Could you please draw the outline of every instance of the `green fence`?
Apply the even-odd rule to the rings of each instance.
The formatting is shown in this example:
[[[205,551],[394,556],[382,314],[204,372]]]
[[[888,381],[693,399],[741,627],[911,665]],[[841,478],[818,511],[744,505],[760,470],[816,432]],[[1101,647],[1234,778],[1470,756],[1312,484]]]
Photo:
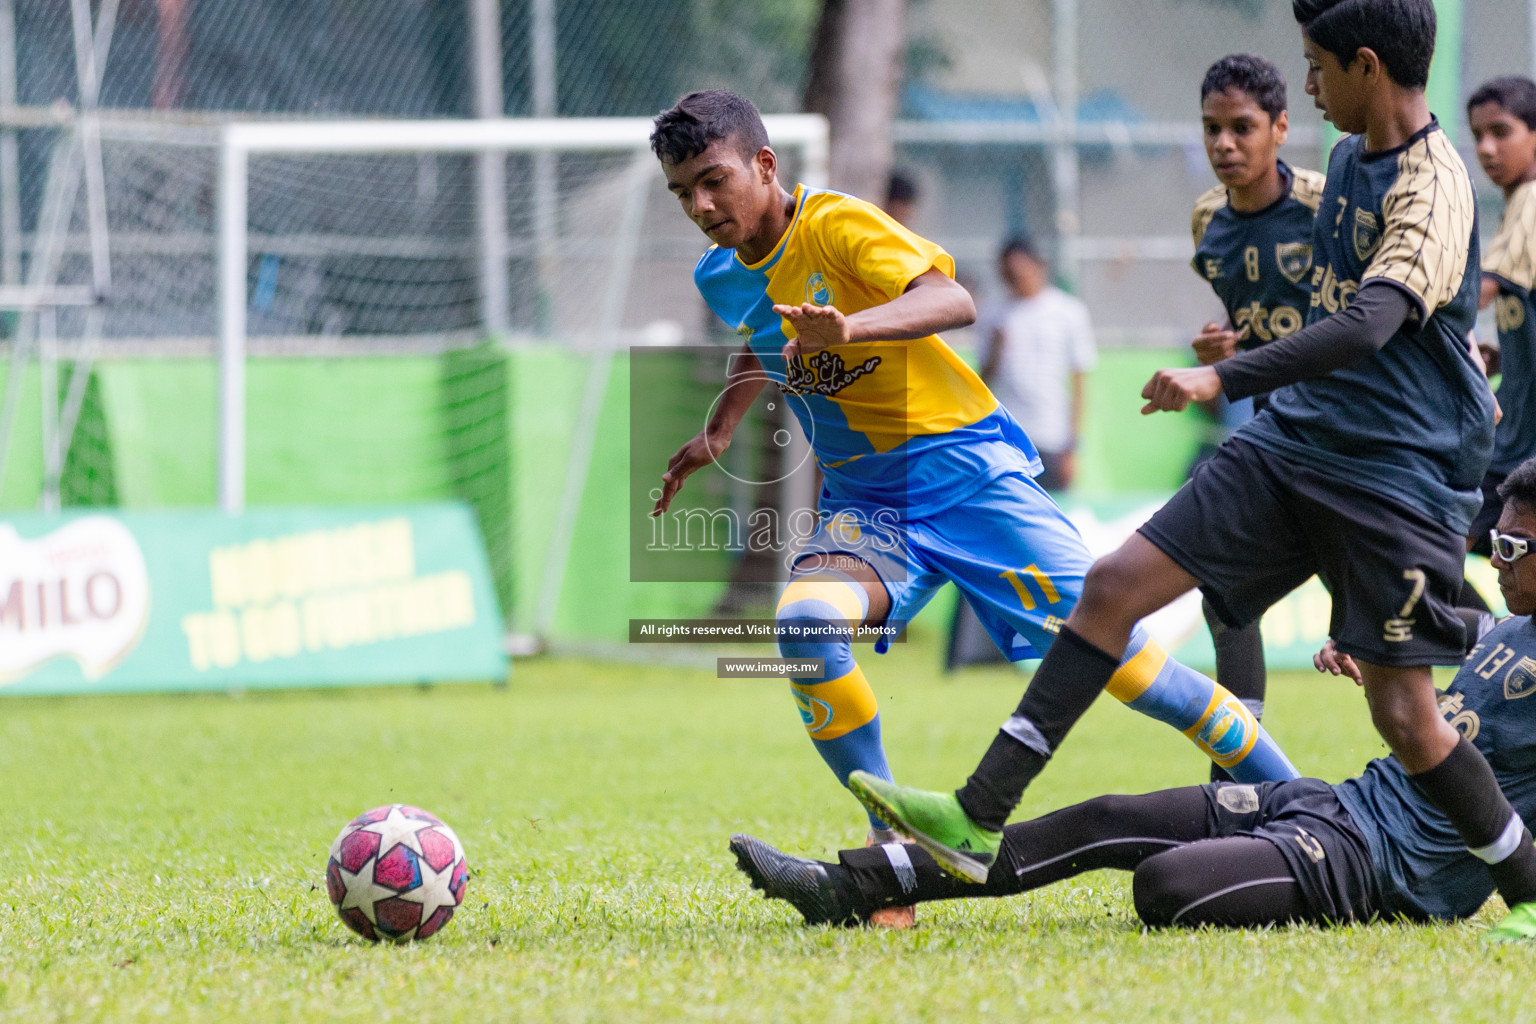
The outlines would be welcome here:
[[[490,554],[499,600],[515,630],[538,623],[547,562],[589,369],[589,357],[552,347],[513,349],[486,346],[434,355],[317,358],[261,357],[248,362],[247,493],[250,506],[357,504],[462,499],[474,507]],[[211,506],[215,503],[217,365],[211,358],[104,359],[95,363],[60,486],[65,505],[140,509]],[[702,614],[720,597],[719,585],[628,582],[630,459],[653,461],[658,478],[671,451],[630,452],[628,359],[614,359],[601,406],[590,468],[550,632],[557,637],[618,640],[629,618]],[[1161,350],[1107,352],[1089,387],[1090,414],[1082,448],[1079,494],[1087,498],[1174,489],[1200,440],[1201,423],[1194,415],[1140,417],[1137,393],[1152,370],[1181,357]],[[35,366],[29,369],[0,498],[3,509],[33,509],[41,494],[39,382]],[[657,401],[680,443],[694,432],[719,384],[681,371],[672,379],[645,383],[668,392]]]

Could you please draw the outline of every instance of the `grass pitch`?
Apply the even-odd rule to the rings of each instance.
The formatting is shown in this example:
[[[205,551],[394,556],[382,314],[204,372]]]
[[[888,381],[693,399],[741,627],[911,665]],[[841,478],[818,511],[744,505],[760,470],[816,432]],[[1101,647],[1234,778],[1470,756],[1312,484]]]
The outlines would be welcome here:
[[[1502,907],[1496,899],[1472,925],[1145,934],[1130,909],[1127,874],[1095,873],[1023,898],[923,906],[914,932],[804,929],[791,909],[750,891],[725,850],[730,832],[747,830],[796,853],[826,856],[863,838],[862,814],[816,759],[781,682],[715,680],[711,672],[552,659],[520,662],[511,687],[14,701],[0,711],[4,855],[0,859],[0,1020],[309,1020],[938,1021],[982,1018],[1040,1021],[1502,1021],[1530,1019],[1534,950],[1487,951],[1477,940]],[[416,947],[368,946],[337,921],[321,886],[326,849],[339,827],[361,809],[395,800],[418,803],[445,818],[464,839],[473,872],[467,903],[440,935]],[[1003,668],[940,678],[935,645],[918,643],[866,661],[882,702],[887,741],[899,778],[940,787],[961,781],[1021,692],[1021,677]],[[1185,740],[1104,699],[1027,796],[1026,814],[1108,791],[1133,792],[1202,780],[1206,763]],[[1268,724],[1303,771],[1337,780],[1380,751],[1358,692],[1348,682],[1300,674],[1273,678]]]

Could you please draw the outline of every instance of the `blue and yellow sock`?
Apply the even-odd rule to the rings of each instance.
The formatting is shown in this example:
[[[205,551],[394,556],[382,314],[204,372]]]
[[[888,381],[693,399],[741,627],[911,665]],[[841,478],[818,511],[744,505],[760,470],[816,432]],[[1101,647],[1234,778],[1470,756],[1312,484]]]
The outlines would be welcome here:
[[[821,757],[844,786],[853,770],[862,770],[887,780],[893,779],[883,747],[876,696],[852,655],[850,639],[835,632],[861,623],[868,612],[868,597],[862,585],[841,573],[825,571],[792,579],[780,599],[776,618],[781,627],[794,628],[800,636],[779,638],[779,650],[785,658],[822,658],[824,665],[821,677],[792,679],[791,688],[806,729]],[[886,829],[885,823],[870,815],[871,827]]]
[[[1110,694],[1131,708],[1178,729],[1237,782],[1285,781],[1300,775],[1245,704],[1217,682],[1175,661],[1138,627],[1107,689]]]

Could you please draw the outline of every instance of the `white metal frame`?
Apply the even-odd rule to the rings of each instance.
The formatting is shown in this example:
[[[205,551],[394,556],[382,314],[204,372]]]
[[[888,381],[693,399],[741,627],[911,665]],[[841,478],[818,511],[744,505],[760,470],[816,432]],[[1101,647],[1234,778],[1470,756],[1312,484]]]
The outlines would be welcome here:
[[[43,461],[42,510],[59,511],[61,474],[90,373],[92,345],[103,325],[100,304],[111,288],[107,208],[98,103],[100,84],[114,34],[119,0],[102,0],[93,26],[89,0],[70,0],[78,106],[56,122],[59,130],[26,283],[22,279],[18,153],[15,128],[27,119],[16,117],[17,78],[14,0],[0,0],[0,112],[7,116],[0,123],[0,308],[22,313],[0,407],[0,484],[6,475],[25,367],[35,347],[40,366]],[[56,281],[71,213],[83,177],[85,189],[92,284],[59,286]],[[63,408],[58,403],[57,309],[64,306],[86,307],[86,355],[75,363]]]
[[[218,501],[224,511],[238,514],[245,502],[245,366],[247,317],[248,221],[248,166],[252,154],[314,154],[442,152],[478,153],[631,151],[646,154],[653,125],[650,118],[481,119],[469,120],[399,121],[386,120],[231,123],[222,128],[219,145],[218,244],[220,415]],[[774,144],[798,149],[803,163],[802,179],[814,188],[827,184],[829,139],[826,119],[818,115],[770,115],[763,119]],[[505,273],[505,266],[482,268],[482,280],[495,280]]]

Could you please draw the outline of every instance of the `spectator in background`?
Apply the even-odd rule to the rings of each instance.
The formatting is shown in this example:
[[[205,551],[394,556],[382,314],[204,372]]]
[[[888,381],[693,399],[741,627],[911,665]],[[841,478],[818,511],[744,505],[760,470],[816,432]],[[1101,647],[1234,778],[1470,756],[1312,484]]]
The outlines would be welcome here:
[[[1036,480],[1048,491],[1069,489],[1075,476],[1075,449],[1083,423],[1086,374],[1095,367],[1097,356],[1088,311],[1082,302],[1049,283],[1049,269],[1031,240],[1022,237],[1007,241],[1000,255],[1000,274],[1011,293],[1004,302],[986,311],[981,319],[982,349],[981,375],[999,400],[1025,429],[1039,451],[1045,470]]]
[[[899,171],[893,171],[889,178],[886,199],[882,209],[903,226],[909,227],[917,209],[919,198],[919,192],[916,182],[909,176]]]

